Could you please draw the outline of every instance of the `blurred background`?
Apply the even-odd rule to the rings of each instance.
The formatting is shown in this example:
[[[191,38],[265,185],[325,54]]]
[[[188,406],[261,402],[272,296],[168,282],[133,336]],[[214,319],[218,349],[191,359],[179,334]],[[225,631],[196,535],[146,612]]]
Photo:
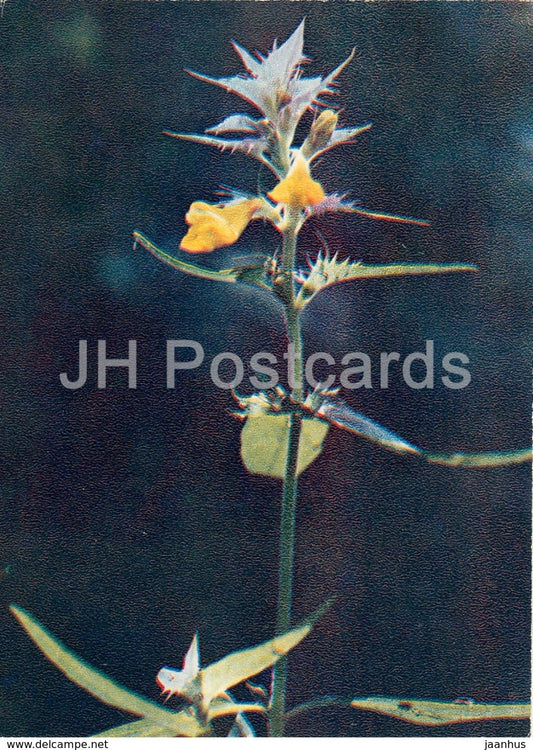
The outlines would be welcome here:
[[[134,228],[174,254],[185,231],[184,214],[192,200],[213,200],[220,183],[251,190],[272,188],[271,177],[252,160],[165,137],[163,129],[199,132],[235,111],[252,111],[237,98],[188,76],[184,67],[218,77],[243,69],[229,41],[265,52],[290,34],[305,14],[308,75],[329,73],[357,44],[356,57],[338,81],[342,125],[374,124],[355,144],[332,151],[316,171],[327,191],[346,192],[369,208],[427,218],[429,229],[331,214],[301,234],[302,259],[322,246],[317,230],[335,253],[367,262],[426,261],[476,263],[480,274],[363,281],[327,290],[308,307],[304,323],[306,351],[367,352],[376,363],[382,350],[409,353],[433,338],[438,361],[451,350],[468,354],[473,383],[464,390],[445,389],[438,375],[434,391],[409,390],[397,371],[389,388],[345,393],[350,404],[418,445],[446,452],[513,449],[529,444],[529,319],[533,129],[531,123],[531,7],[524,3],[316,3],[312,2],[36,3],[9,0],[0,21],[1,89],[2,320],[0,514],[1,733],[5,735],[80,736],[103,730],[128,719],[75,687],[42,657],[6,610],[11,601],[28,609],[78,654],[125,685],[157,701],[156,673],[163,664],[179,667],[194,632],[198,629],[204,665],[229,652],[271,637],[275,628],[280,482],[247,474],[240,461],[233,396],[212,386],[207,363],[220,351],[233,351],[246,360],[259,349],[281,355],[286,346],[279,307],[259,291],[183,277],[131,244]],[[530,528],[528,466],[469,471],[424,464],[331,429],[323,454],[301,478],[296,549],[295,620],[335,593],[338,600],[290,660],[289,705],[326,693],[513,702],[529,698]],[[290,724],[291,735],[396,736],[526,735],[526,722],[494,722],[429,729],[350,710],[325,709]],[[174,391],[165,388],[165,341],[186,337],[203,343],[207,365],[178,375]],[[138,389],[128,391],[125,371],[110,372],[106,391],[96,389],[96,342],[106,338],[109,356],[126,357],[128,338],[138,341]],[[205,257],[205,264],[227,265],[229,257],[276,248],[276,234],[256,221],[237,245]],[[75,373],[79,338],[89,341],[89,383],[75,392],[61,387],[59,372]]]

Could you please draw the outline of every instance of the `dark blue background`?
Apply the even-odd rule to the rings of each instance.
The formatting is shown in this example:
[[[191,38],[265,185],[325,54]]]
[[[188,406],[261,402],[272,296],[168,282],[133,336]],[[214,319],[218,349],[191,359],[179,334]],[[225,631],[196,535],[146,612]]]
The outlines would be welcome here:
[[[371,131],[325,158],[316,171],[328,191],[349,192],[370,208],[428,218],[429,229],[334,215],[315,225],[334,252],[366,261],[459,261],[479,264],[480,274],[360,282],[325,291],[307,310],[304,325],[306,351],[328,350],[338,358],[349,351],[409,353],[433,338],[438,355],[461,350],[471,358],[472,384],[464,390],[412,391],[394,376],[389,390],[348,393],[350,403],[417,444],[443,451],[503,450],[525,446],[529,441],[528,325],[531,182],[531,8],[525,3],[286,3],[282,2],[38,3],[11,1],[5,6],[0,30],[3,299],[1,564],[9,567],[0,581],[2,735],[85,735],[127,720],[71,684],[39,654],[6,611],[10,601],[26,607],[80,655],[124,684],[157,700],[156,673],[163,663],[178,667],[195,630],[199,630],[203,664],[272,636],[275,625],[280,484],[245,472],[238,457],[239,422],[230,415],[232,396],[212,386],[207,367],[179,375],[175,391],[165,390],[165,339],[190,337],[203,343],[208,361],[224,349],[246,358],[262,348],[281,355],[285,345],[280,309],[259,292],[182,277],[132,245],[131,230],[139,229],[172,253],[185,230],[183,216],[192,199],[212,200],[219,184],[269,189],[269,175],[250,160],[164,137],[163,129],[199,132],[246,104],[185,74],[184,67],[218,76],[241,70],[229,40],[266,52],[275,36],[283,41],[306,14],[310,74],[328,73],[357,45],[356,57],[339,81],[343,124],[375,123]],[[370,695],[499,701],[527,700],[529,693],[529,470],[523,466],[474,471],[425,465],[332,430],[322,456],[301,479],[296,549],[295,618],[303,617],[334,593],[338,601],[291,660],[289,704],[323,694]],[[494,722],[428,730],[356,711],[328,709],[290,725],[291,733],[307,735],[521,735],[528,731],[525,722]],[[96,389],[96,339],[106,338],[111,355],[126,356],[128,338],[139,341],[139,388],[128,392],[124,373],[111,373],[106,391]],[[72,367],[81,338],[89,339],[92,367],[87,388],[72,392],[60,387],[58,374]],[[229,255],[273,248],[279,238],[256,223],[237,246],[205,259],[222,265]],[[316,253],[320,241],[310,228],[301,234],[301,249]]]

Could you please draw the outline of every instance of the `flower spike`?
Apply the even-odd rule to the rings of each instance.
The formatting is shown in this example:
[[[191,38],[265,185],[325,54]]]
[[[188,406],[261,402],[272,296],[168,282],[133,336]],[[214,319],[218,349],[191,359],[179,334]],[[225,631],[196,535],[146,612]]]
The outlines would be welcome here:
[[[265,56],[259,54],[255,57],[237,43],[232,43],[246,69],[246,73],[235,76],[216,78],[190,70],[186,71],[199,80],[216,85],[243,98],[254,106],[273,124],[283,123],[283,129],[292,134],[304,112],[315,104],[320,104],[317,97],[332,93],[332,87],[336,78],[353,58],[355,50],[325,78],[319,76],[310,78],[302,77],[300,66],[309,60],[303,55],[303,44],[304,20],[279,48],[275,42],[272,51]]]
[[[272,51],[265,57],[259,55],[257,60],[246,50],[234,41],[233,45],[250,76],[241,75],[219,78],[215,78],[187,70],[192,75],[200,80],[219,86],[230,92],[242,97],[262,112],[270,119],[274,121],[280,108],[289,92],[291,81],[295,75],[299,64],[305,61],[303,54],[303,36],[304,22],[303,20],[290,37],[279,47],[274,43]]]

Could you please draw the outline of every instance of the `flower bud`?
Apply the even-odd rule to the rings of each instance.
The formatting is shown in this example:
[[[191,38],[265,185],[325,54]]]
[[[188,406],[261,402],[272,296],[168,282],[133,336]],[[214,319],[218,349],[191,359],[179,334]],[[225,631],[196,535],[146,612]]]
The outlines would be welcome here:
[[[317,152],[325,148],[331,137],[337,125],[338,119],[338,115],[330,109],[328,109],[321,112],[317,119],[313,122],[308,135],[301,148],[302,153],[308,160]]]

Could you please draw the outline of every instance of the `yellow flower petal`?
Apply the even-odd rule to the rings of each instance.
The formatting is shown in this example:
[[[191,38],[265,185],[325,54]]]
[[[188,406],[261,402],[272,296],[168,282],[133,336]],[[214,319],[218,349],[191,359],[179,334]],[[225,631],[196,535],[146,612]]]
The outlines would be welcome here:
[[[238,240],[255,212],[262,203],[260,199],[248,199],[237,203],[220,206],[198,201],[192,203],[185,217],[186,222],[190,228],[180,244],[180,248],[191,253],[210,252],[218,248],[233,244]]]
[[[272,200],[279,203],[283,203],[294,209],[300,209],[320,203],[325,197],[325,193],[320,183],[311,178],[308,161],[299,153],[298,153],[286,177],[278,183],[275,187],[268,195]]]

